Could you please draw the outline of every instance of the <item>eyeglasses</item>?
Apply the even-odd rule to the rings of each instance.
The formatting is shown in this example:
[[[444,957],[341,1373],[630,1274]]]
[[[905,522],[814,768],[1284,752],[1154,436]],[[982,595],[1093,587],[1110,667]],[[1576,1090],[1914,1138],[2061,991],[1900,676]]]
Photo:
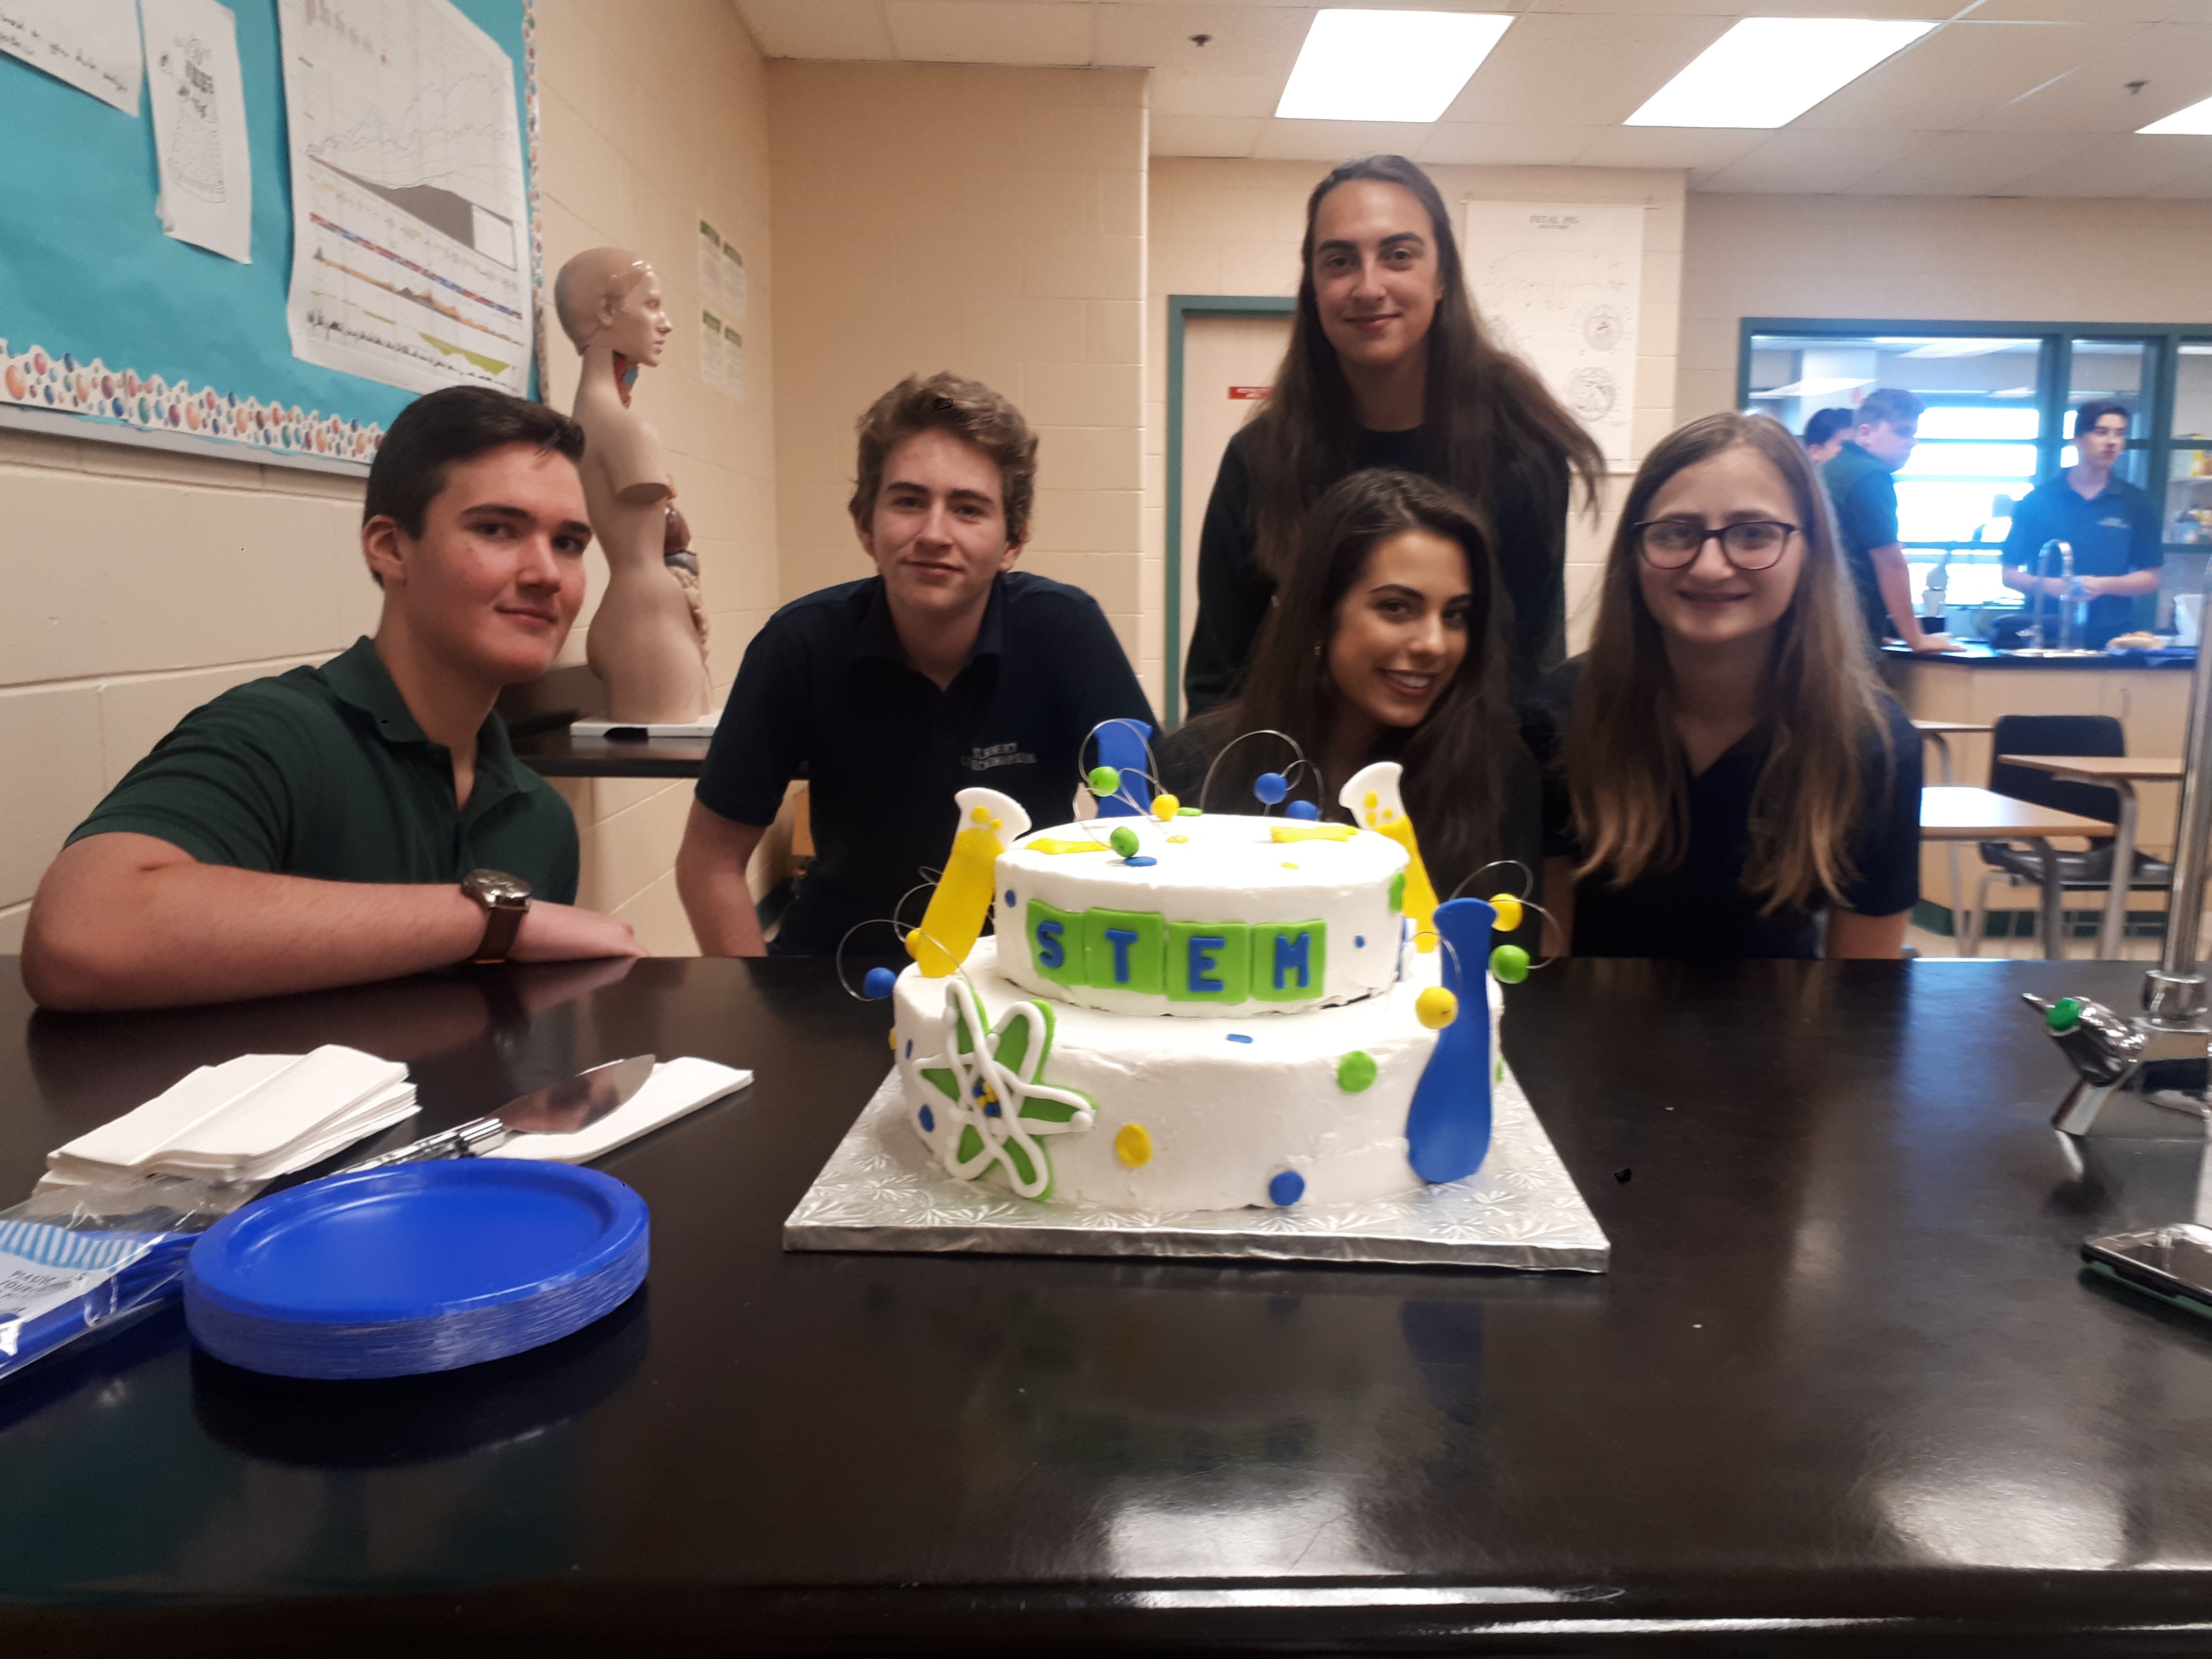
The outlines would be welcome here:
[[[1679,569],[1694,563],[1707,540],[1718,539],[1725,559],[1739,571],[1753,572],[1772,568],[1779,561],[1790,537],[1799,532],[1801,526],[1779,521],[1743,521],[1711,530],[1701,524],[1677,520],[1659,520],[1634,525],[1643,560],[1656,569]]]

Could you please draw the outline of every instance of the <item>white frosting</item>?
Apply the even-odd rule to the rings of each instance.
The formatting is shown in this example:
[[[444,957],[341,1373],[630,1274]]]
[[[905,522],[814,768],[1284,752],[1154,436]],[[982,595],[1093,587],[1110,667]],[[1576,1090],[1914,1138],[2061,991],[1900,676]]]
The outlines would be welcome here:
[[[1272,840],[1274,830],[1319,827],[1279,817],[1208,814],[1161,821],[1148,817],[1093,820],[1048,830],[1000,855],[996,867],[997,934],[1006,945],[999,972],[1027,994],[1110,1013],[1237,1018],[1304,1011],[1370,996],[1396,981],[1401,921],[1391,901],[1392,885],[1409,861],[1403,848],[1382,835],[1358,830],[1345,839]],[[1317,996],[1293,1001],[1249,997],[1235,1003],[1175,1000],[1161,994],[1094,984],[1067,986],[1039,971],[1029,920],[1032,899],[1078,916],[1094,908],[1158,914],[1171,923],[1325,924],[1325,964]],[[1130,865],[1115,851],[1049,853],[1036,849],[1037,841],[1099,844],[1124,826],[1135,833],[1148,866]],[[1171,959],[1166,971],[1181,972],[1186,963]]]
[[[1085,1206],[1166,1211],[1270,1206],[1269,1184],[1282,1171],[1297,1171],[1306,1183],[1301,1204],[1360,1201],[1412,1189],[1423,1184],[1408,1163],[1405,1125],[1414,1091],[1437,1038],[1415,1017],[1415,995],[1437,978],[1441,956],[1411,957],[1408,978],[1382,994],[1337,1006],[1310,1006],[1292,1018],[1140,1020],[1063,1003],[1051,1007],[1054,1036],[1036,1082],[1088,1097],[1094,1121],[1086,1131],[1054,1134],[1043,1146],[1052,1170],[1051,1199]],[[952,1043],[945,981],[925,979],[909,967],[894,988],[897,1062],[917,1133],[922,1107],[945,1099],[919,1067]],[[993,1024],[1030,993],[997,971],[997,939],[984,939],[969,956],[962,973]],[[1357,1049],[1373,1059],[1376,1079],[1364,1090],[1347,1091],[1338,1080],[1343,1056]],[[1151,1148],[1148,1160],[1133,1167],[1116,1152],[1116,1136],[1127,1125],[1141,1126]],[[934,1109],[926,1139],[950,1168],[956,1130]],[[1393,917],[1378,950],[1394,962],[1399,933]],[[1494,1056],[1498,993],[1488,978]]]

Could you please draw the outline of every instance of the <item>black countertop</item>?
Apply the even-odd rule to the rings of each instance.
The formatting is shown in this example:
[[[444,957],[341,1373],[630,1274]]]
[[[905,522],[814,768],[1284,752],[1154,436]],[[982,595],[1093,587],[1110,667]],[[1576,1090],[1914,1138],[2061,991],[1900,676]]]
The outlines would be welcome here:
[[[653,960],[430,979],[204,1011],[116,1018],[33,1018],[9,971],[0,999],[0,1189],[21,1191],[49,1147],[149,1096],[197,1062],[339,1040],[412,1063],[432,1128],[580,1066],[647,1048],[755,1067],[756,1087],[605,1160],[652,1204],[653,1267],[641,1297],[591,1331],[490,1367],[387,1383],[303,1384],[246,1375],[193,1353],[169,1312],[0,1386],[0,1629],[25,1653],[617,1655],[796,1652],[1610,1652],[1649,1640],[1672,1651],[2025,1654],[2201,1649],[2212,1598],[2212,1328],[2083,1280],[2075,1252],[2085,1234],[2185,1216],[2197,1192],[2196,1149],[2110,1143],[2075,1158],[2046,1126],[2069,1073],[2016,995],[2079,990],[2125,1004],[2141,972],[2121,963],[1566,963],[1509,990],[1505,1050],[1614,1248],[1607,1276],[782,1253],[779,1226],[884,1072],[885,1007],[851,1001],[811,963]]]
[[[2196,658],[2194,648],[2184,651],[2132,652],[2115,655],[2102,652],[2075,657],[2043,657],[1998,651],[1981,643],[1968,644],[1954,652],[1918,653],[1902,643],[1884,643],[1880,651],[1889,662],[1945,665],[1955,667],[1998,667],[2055,671],[2164,670],[2193,671]]]

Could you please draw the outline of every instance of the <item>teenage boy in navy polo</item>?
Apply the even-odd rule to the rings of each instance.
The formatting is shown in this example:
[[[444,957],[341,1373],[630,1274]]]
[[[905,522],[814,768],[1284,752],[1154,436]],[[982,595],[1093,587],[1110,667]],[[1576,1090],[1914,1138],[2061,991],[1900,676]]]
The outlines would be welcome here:
[[[1910,392],[1882,387],[1867,395],[1857,409],[1858,423],[1837,454],[1820,471],[1833,505],[1847,568],[1867,626],[1870,647],[1894,632],[1917,652],[1938,652],[1954,648],[1945,633],[1923,633],[1911,607],[1908,568],[1901,543],[1895,485],[1891,476],[1907,462],[1917,441],[1923,401]]]
[[[1121,717],[1152,722],[1150,707],[1097,602],[1079,589],[1012,569],[1029,536],[1037,443],[1013,404],[981,384],[945,374],[904,380],[877,401],[860,422],[857,478],[848,511],[877,575],[819,591],[779,610],[749,646],[712,745],[677,863],[678,886],[702,951],[758,956],[766,951],[745,874],[749,860],[794,776],[807,775],[815,856],[775,940],[777,954],[830,955],[854,924],[894,918],[919,922],[926,895],[900,902],[945,863],[956,829],[955,791],[980,784],[1014,797],[1040,826],[1069,817],[1085,740],[1097,724]],[[855,950],[879,956],[896,948],[887,928],[856,938]]]
[[[2017,505],[2002,554],[2004,584],[2029,596],[2031,607],[2052,617],[2054,603],[2070,603],[2056,555],[2048,563],[2051,575],[2040,575],[2042,548],[2053,538],[2070,544],[2078,595],[2090,598],[2085,646],[2097,647],[2134,627],[2134,597],[2157,592],[2163,556],[2159,510],[2146,492],[2114,476],[2114,467],[2125,447],[2129,426],[2128,410],[2114,401],[2091,401],[2076,411],[2074,441],[2078,460],[2063,472],[2039,484]]]
[[[564,641],[584,594],[583,555],[591,534],[576,465],[583,434],[565,415],[486,388],[450,388],[420,398],[397,416],[370,471],[364,506],[362,555],[383,595],[379,630],[326,663],[237,686],[185,717],[79,826],[43,878],[28,919],[21,973],[33,997],[50,1008],[109,1009],[204,1002],[357,983],[474,959],[549,960],[641,955],[627,923],[571,906],[578,878],[578,835],[565,801],[515,758],[493,702],[501,688],[542,674]]]

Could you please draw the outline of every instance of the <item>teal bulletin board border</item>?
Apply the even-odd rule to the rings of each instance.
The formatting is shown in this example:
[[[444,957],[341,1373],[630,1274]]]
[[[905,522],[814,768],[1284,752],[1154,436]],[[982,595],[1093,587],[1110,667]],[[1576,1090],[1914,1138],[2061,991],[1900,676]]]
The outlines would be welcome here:
[[[1297,304],[1293,297],[1171,295],[1168,301],[1167,416],[1166,490],[1164,541],[1164,720],[1170,731],[1180,724],[1182,696],[1181,530],[1183,488],[1182,449],[1185,425],[1185,335],[1187,319],[1194,316],[1292,315]]]
[[[160,185],[145,84],[136,118],[11,57],[0,54],[0,404],[68,420],[77,436],[131,442],[149,431],[197,440],[266,464],[302,459],[365,468],[385,426],[416,394],[293,357],[286,310],[292,265],[292,211],[276,0],[226,0],[235,17],[252,181],[252,263],[245,265],[164,234],[155,210]],[[534,329],[543,337],[536,155],[534,21],[531,0],[452,0],[506,51],[513,62],[531,222]],[[537,396],[543,345],[533,356],[531,392]]]

